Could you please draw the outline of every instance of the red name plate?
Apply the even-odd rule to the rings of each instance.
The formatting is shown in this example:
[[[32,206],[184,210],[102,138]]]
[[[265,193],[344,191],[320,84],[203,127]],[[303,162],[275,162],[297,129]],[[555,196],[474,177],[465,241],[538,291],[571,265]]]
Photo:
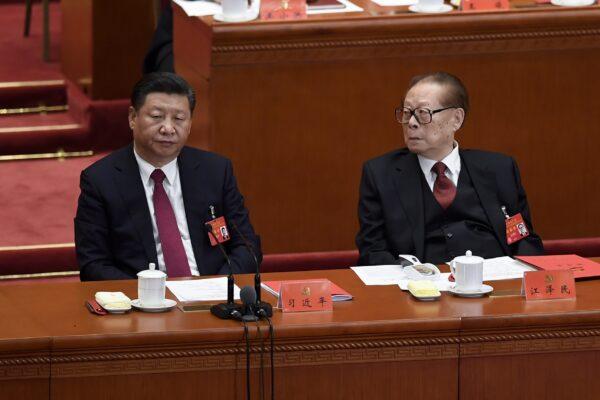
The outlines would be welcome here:
[[[279,297],[279,301],[283,312],[329,311],[332,311],[331,283],[328,279],[313,279],[309,280],[287,281],[282,282]]]
[[[307,9],[306,0],[261,0],[260,18],[263,20],[277,20],[298,19],[302,19],[307,17],[306,13]]]
[[[564,270],[562,271],[556,270],[554,271],[528,271],[524,273],[524,281],[526,300],[552,299],[576,298],[576,291],[574,277],[572,271]]]
[[[462,11],[470,11],[493,10],[507,10],[510,8],[508,0],[461,0],[461,7]]]

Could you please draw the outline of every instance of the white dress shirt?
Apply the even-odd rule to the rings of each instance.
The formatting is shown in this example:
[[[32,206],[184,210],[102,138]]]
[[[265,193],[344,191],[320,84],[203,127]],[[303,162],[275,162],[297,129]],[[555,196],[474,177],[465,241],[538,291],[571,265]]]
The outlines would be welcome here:
[[[166,177],[163,182],[163,186],[173,209],[177,222],[178,227],[191,271],[192,275],[198,276],[199,273],[194,255],[186,217],[177,162],[177,158],[161,168]],[[141,178],[144,188],[152,222],[153,235],[156,247],[158,262],[158,267],[161,271],[166,272],[165,264],[157,226],[153,202],[154,181],[150,176],[156,168],[140,157],[134,149],[135,158],[138,164]]]
[[[459,145],[455,140],[453,150],[445,158],[441,160],[447,167],[445,174],[454,184],[457,187],[461,167],[461,163],[459,153]],[[435,172],[430,169],[439,161],[429,159],[417,154],[419,163],[428,184],[432,192],[437,175]]]

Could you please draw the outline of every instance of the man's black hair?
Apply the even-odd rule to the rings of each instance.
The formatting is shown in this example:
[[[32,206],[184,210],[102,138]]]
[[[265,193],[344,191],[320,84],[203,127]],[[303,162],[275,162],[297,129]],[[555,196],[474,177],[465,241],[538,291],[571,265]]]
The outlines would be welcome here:
[[[194,90],[187,82],[187,81],[178,75],[170,72],[154,72],[143,76],[134,86],[131,96],[131,105],[137,112],[144,105],[147,95],[151,93],[161,93],[182,95],[187,97],[189,104],[190,112],[193,112],[196,102]]]

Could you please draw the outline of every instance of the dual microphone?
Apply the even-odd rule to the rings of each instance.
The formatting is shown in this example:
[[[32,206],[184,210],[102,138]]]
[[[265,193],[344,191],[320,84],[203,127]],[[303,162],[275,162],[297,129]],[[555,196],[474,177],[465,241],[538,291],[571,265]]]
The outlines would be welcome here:
[[[217,238],[211,224],[207,222],[204,226],[209,235],[213,238],[220,250],[228,266],[229,272],[227,280],[227,302],[213,305],[210,310],[212,314],[221,319],[234,319],[250,321],[254,321],[262,317],[272,317],[272,308],[271,304],[261,301],[261,288],[260,265],[253,249],[252,245],[238,228],[235,222],[231,221],[231,225],[242,240],[245,248],[253,258],[256,268],[254,283],[254,288],[251,286],[246,286],[240,290],[240,298],[243,304],[241,305],[234,302],[234,277],[230,259],[223,244]],[[251,317],[255,319],[248,319]]]
[[[221,319],[234,319],[243,322],[246,344],[246,398],[250,399],[251,393],[250,380],[250,344],[248,327],[247,322],[255,322],[262,318],[266,319],[269,324],[271,371],[271,399],[275,398],[274,338],[273,325],[270,318],[272,315],[272,308],[271,304],[261,301],[261,288],[260,265],[253,249],[252,245],[238,228],[235,222],[231,221],[231,225],[242,240],[246,249],[255,262],[256,268],[254,283],[254,287],[250,286],[243,287],[240,291],[240,298],[243,304],[239,305],[234,302],[234,283],[233,270],[231,265],[231,261],[224,247],[217,238],[210,223],[205,223],[205,229],[218,245],[227,263],[229,269],[229,273],[227,281],[227,303],[222,303],[212,306],[210,310],[212,314]],[[262,386],[260,387],[261,397],[264,390],[263,369],[263,357],[261,352],[260,382]],[[264,352],[264,342],[262,351]]]

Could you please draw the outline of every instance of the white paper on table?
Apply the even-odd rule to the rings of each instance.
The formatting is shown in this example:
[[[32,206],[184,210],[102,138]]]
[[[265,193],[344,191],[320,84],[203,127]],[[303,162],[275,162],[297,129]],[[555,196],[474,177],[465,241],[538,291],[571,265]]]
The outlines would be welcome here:
[[[398,285],[402,280],[406,280],[406,276],[403,270],[403,267],[399,265],[378,265],[374,266],[366,266],[350,267],[355,272],[365,285]]]
[[[413,5],[418,3],[418,0],[372,0],[374,3],[380,6],[406,6]]]
[[[357,12],[362,12],[364,9],[347,0],[337,0],[345,6],[344,8],[321,9],[313,10],[307,10],[307,15],[324,14],[334,13]]]
[[[172,0],[182,8],[187,15],[191,17],[200,16],[205,16],[217,14],[222,12],[222,8],[220,4],[215,3],[211,1],[194,1],[176,0]]]
[[[174,281],[167,281],[166,285],[169,289],[178,299],[180,301],[186,302],[191,301],[221,301],[227,299],[227,277],[221,277],[217,278],[201,279],[196,280]],[[234,299],[236,300],[240,299],[240,288],[236,285],[234,285]]]
[[[441,273],[438,279],[433,281],[433,283],[439,291],[447,291],[454,287],[455,283],[448,280],[450,273]],[[408,284],[410,281],[409,279],[405,279],[400,281],[398,285],[399,285],[400,289],[407,291],[408,289]]]
[[[535,271],[537,269],[520,261],[507,256],[488,259],[484,259],[483,266],[483,281],[509,280],[510,279],[522,279],[525,271]]]
[[[210,1],[204,1],[206,0],[198,1],[172,0],[181,7],[188,16],[205,16],[217,14],[222,12],[222,6]],[[334,9],[308,10],[306,15],[353,12],[360,12],[364,10],[362,8],[347,0],[337,0],[345,6],[344,8]]]
[[[522,279],[525,271],[535,271],[537,269],[520,261],[507,256],[489,259],[484,259],[483,278],[484,281],[504,280],[511,279]]]

